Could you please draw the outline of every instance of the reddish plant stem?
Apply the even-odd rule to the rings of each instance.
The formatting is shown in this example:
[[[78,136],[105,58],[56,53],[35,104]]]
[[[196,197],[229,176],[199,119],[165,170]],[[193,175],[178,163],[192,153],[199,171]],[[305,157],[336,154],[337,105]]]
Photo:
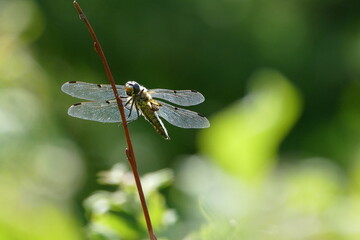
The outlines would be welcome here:
[[[113,92],[116,99],[122,122],[123,127],[125,134],[127,144],[126,153],[127,157],[133,173],[135,180],[139,196],[147,226],[149,236],[151,240],[155,240],[157,239],[153,231],[151,221],[143,191],[142,186],[139,175],[137,165],[133,148],[128,128],[125,114],[122,100],[121,99],[116,88],[115,81],[104,53],[102,49],[101,45],[92,27],[86,16],[82,10],[79,4],[75,0],[73,3],[79,14],[80,19],[83,20],[87,27],[94,42],[94,47],[96,51],[100,57],[104,66],[106,73],[112,87]]]

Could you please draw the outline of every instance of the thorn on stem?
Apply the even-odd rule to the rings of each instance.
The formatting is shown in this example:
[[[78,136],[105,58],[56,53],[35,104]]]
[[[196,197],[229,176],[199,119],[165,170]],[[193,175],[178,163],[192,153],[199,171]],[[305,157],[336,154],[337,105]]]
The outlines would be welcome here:
[[[99,55],[98,46],[98,45],[95,41],[94,43],[94,47],[95,53],[96,51]]]
[[[130,152],[128,148],[125,149],[125,150],[127,157],[128,161],[133,169],[137,169],[137,165],[136,161],[135,161],[133,156]]]
[[[128,160],[132,159],[131,158],[130,152],[129,151],[127,147],[125,150]]]
[[[80,14],[79,15],[80,20],[84,21],[85,17],[86,16],[82,13]]]

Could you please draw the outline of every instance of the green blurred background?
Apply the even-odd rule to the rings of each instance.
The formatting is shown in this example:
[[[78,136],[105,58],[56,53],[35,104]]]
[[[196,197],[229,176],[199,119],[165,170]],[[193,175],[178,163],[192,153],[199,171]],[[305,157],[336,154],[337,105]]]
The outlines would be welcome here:
[[[160,239],[185,239],[190,240],[237,239],[304,239],[319,240],[360,239],[360,2],[356,0],[272,0],[181,0],[125,1],[79,1],[90,20],[103,46],[117,83],[122,84],[129,80],[137,81],[148,88],[195,89],[204,94],[206,100],[203,104],[190,108],[209,117],[211,128],[202,130],[179,129],[165,123],[172,141],[164,141],[143,118],[129,125],[136,154],[156,233]],[[78,100],[61,92],[60,87],[65,81],[84,81],[94,83],[108,83],[100,59],[93,50],[93,45],[85,25],[80,21],[71,1],[0,0],[0,239],[9,240],[74,239],[111,240],[148,239],[137,197],[127,168],[124,134],[118,124],[105,124],[72,118],[66,114],[67,108]]]

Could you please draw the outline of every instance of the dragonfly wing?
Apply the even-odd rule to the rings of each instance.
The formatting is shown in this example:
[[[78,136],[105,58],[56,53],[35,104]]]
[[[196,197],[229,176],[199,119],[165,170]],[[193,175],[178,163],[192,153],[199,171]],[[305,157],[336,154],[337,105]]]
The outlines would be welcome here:
[[[169,102],[182,106],[187,106],[196,105],[203,102],[205,100],[204,96],[200,93],[194,90],[178,90],[158,89],[153,89],[149,90],[150,95],[154,98],[162,99]]]
[[[168,104],[161,101],[157,101],[161,104],[158,111],[157,112],[159,116],[163,118],[171,124],[178,127],[183,128],[206,128],[210,126],[210,123],[207,118],[196,112],[180,108],[178,108]]]
[[[121,119],[116,100],[112,100],[110,101],[86,102],[78,103],[71,106],[68,110],[68,114],[71,116],[87,120],[102,122],[107,123],[122,122]],[[130,109],[124,108],[126,118],[128,123],[138,118],[138,113],[134,107],[130,114]],[[139,111],[139,116],[141,113]]]
[[[83,82],[74,81],[70,81],[62,85],[61,90],[65,93],[77,98],[93,101],[99,101],[113,99],[115,98],[114,95],[111,85],[107,84],[95,84]],[[120,85],[116,85],[116,87],[120,96],[125,97],[126,95],[124,88],[124,86]]]

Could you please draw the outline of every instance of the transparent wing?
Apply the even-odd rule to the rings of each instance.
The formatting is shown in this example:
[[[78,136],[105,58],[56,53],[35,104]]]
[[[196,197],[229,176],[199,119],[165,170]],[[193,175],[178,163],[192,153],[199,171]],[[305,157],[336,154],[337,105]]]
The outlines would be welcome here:
[[[158,89],[150,89],[149,91],[150,95],[154,98],[162,99],[181,106],[187,106],[196,105],[203,102],[205,100],[204,96],[200,93],[194,90],[178,90]]]
[[[175,107],[161,101],[158,101],[161,105],[156,113],[170,123],[175,126],[182,128],[206,128],[210,126],[210,123],[207,118],[196,112],[180,108]]]
[[[83,82],[74,81],[70,81],[62,85],[61,90],[67,94],[77,98],[93,101],[99,101],[113,99],[115,98],[114,95],[111,85],[107,84],[95,84]],[[119,95],[123,97],[126,96],[125,89],[124,91],[124,86],[120,85],[116,85]]]
[[[74,117],[83,119],[107,123],[122,122],[116,101],[115,99],[110,101],[88,102],[77,103],[71,106],[68,110],[68,114]],[[135,108],[134,106],[129,117],[130,109],[124,108],[126,117],[128,122],[138,119],[138,114]],[[139,111],[139,115],[141,115],[140,109]]]

